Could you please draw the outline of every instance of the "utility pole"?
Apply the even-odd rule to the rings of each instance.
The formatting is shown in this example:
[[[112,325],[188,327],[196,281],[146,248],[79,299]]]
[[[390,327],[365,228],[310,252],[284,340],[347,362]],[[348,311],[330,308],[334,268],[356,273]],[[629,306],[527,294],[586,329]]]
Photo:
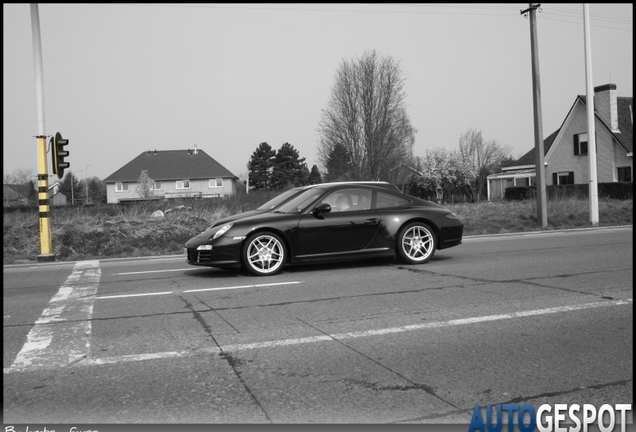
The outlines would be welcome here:
[[[48,187],[48,175],[46,141],[46,137],[44,123],[44,96],[43,73],[38,4],[30,4],[33,46],[34,67],[36,94],[37,120],[37,128],[36,145],[38,174],[37,172],[38,186],[39,224],[40,238],[40,249],[41,253],[37,257],[37,261],[42,262],[48,262],[55,261],[55,256],[52,251],[51,236],[50,213],[50,207]]]
[[[598,197],[597,170],[596,143],[594,104],[594,93],[592,77],[591,43],[590,38],[589,8],[589,4],[583,4],[584,14],[584,29],[585,49],[586,93],[587,118],[588,128],[589,180],[589,204],[590,222],[592,226],[598,226],[599,220]]]
[[[532,67],[533,94],[534,96],[534,124],[535,146],[536,176],[535,176],[537,195],[537,221],[540,225],[542,229],[546,229],[548,224],[547,219],[547,204],[545,180],[544,149],[542,123],[541,102],[541,94],[539,74],[539,59],[537,43],[536,17],[535,16],[536,10],[542,5],[530,3],[528,8],[520,13],[525,16],[529,14],[530,20]]]

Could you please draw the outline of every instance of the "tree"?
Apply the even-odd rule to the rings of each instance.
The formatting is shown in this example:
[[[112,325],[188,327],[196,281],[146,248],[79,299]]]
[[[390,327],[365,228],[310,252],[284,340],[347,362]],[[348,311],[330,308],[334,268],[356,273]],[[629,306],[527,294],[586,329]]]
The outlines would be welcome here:
[[[136,189],[138,195],[142,198],[147,198],[151,197],[153,193],[152,189],[154,185],[154,181],[150,178],[146,170],[142,170],[140,176],[138,180],[139,184]]]
[[[276,151],[272,149],[268,143],[262,142],[253,153],[247,166],[249,173],[249,187],[253,189],[265,189],[269,188],[269,180],[273,165],[273,161],[276,155]]]
[[[360,58],[343,62],[337,71],[329,102],[327,108],[323,109],[318,129],[320,136],[318,152],[320,161],[327,170],[335,152],[341,152],[335,146],[340,145],[346,149],[349,164],[347,171],[349,180],[383,180],[387,178],[390,169],[411,158],[415,132],[406,112],[403,74],[400,65],[390,57],[379,57],[374,50],[366,53]]]
[[[475,178],[475,172],[472,168],[470,161],[457,150],[448,151],[444,148],[428,149],[424,157],[419,158],[418,164],[420,174],[413,174],[407,188],[408,193],[415,196],[426,197],[432,197],[436,196],[438,187],[442,189],[445,196],[455,193],[463,193],[468,185],[474,184]]]
[[[68,171],[64,176],[60,183],[60,187],[59,191],[67,197],[67,201],[72,204],[76,201],[76,197],[81,197],[81,191],[79,187],[79,182],[74,175],[72,171]]]
[[[88,180],[89,192],[89,203],[107,203],[107,188],[105,183],[97,178],[91,178]]]
[[[19,168],[12,173],[4,173],[3,184],[26,184],[32,180],[32,176],[31,171],[27,169],[23,169]]]
[[[461,135],[459,143],[459,150],[462,155],[470,161],[473,170],[476,172],[475,181],[466,191],[472,196],[474,201],[479,201],[485,193],[485,187],[487,180],[487,176],[497,171],[503,162],[509,160],[511,157],[512,150],[511,146],[504,146],[494,140],[486,141],[483,139],[481,131],[471,128]]]
[[[337,142],[330,148],[329,153],[323,163],[327,172],[325,176],[328,182],[343,181],[349,180],[351,175],[351,160],[347,149],[344,144]]]
[[[323,182],[321,174],[317,166],[317,165],[314,164],[308,177],[308,184],[318,184]]]
[[[291,144],[286,142],[276,151],[269,183],[272,190],[280,190],[285,188],[289,185],[299,186],[303,184],[303,165],[306,170],[305,158],[300,158],[298,150],[294,148]]]
[[[27,196],[29,204],[30,205],[36,206],[38,203],[38,198],[37,185],[35,181],[36,180],[30,179],[29,180],[26,184],[28,184],[29,188],[28,189],[28,196]]]

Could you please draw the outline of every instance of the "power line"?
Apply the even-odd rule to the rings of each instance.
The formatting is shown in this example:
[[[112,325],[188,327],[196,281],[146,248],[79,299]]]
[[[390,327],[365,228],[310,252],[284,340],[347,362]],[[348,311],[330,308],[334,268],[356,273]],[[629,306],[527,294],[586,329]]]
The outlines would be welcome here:
[[[517,5],[487,4],[431,4],[427,3],[421,4],[399,3],[368,3],[350,4],[360,6],[379,7],[386,6],[390,7],[407,8],[403,10],[369,9],[339,9],[320,4],[310,5],[312,7],[296,7],[292,4],[271,5],[255,4],[220,4],[216,3],[208,4],[143,4],[121,3],[113,5],[128,6],[183,8],[231,9],[237,10],[283,12],[293,11],[313,13],[321,12],[368,13],[391,14],[440,15],[458,16],[462,15],[502,17],[509,16],[517,16],[519,12]],[[583,17],[582,12],[549,6],[541,6],[542,19],[551,21],[562,22],[570,24],[583,24]],[[591,25],[595,27],[632,32],[632,20],[627,18],[609,14],[599,13],[590,14],[593,21],[621,26],[629,26],[629,28],[596,24]],[[575,21],[560,19],[558,17],[571,18]]]

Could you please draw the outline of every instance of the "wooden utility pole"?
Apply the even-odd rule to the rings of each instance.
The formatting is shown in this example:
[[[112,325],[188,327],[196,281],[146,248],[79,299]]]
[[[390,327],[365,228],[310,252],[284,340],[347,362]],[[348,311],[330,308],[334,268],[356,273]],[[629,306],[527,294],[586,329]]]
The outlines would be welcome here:
[[[534,96],[534,124],[535,146],[536,176],[535,175],[537,198],[537,222],[542,229],[546,229],[548,224],[547,219],[546,179],[545,175],[544,152],[541,105],[541,94],[539,74],[539,59],[537,43],[536,17],[535,16],[536,10],[542,5],[530,3],[529,8],[521,12],[524,16],[529,14],[530,20],[532,67],[533,94]]]

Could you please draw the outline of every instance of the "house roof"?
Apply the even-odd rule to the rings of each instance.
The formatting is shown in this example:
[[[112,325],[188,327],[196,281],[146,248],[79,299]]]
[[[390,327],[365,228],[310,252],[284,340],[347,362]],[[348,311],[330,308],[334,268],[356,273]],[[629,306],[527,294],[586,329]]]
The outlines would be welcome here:
[[[617,97],[618,125],[620,133],[615,133],[611,132],[611,128],[595,113],[596,119],[604,125],[622,147],[629,153],[633,152],[633,131],[631,107],[633,103],[633,97]],[[518,166],[535,165],[535,149],[533,148],[514,163],[505,167],[508,168]],[[563,125],[544,140],[544,156],[547,154],[555,139]],[[577,101],[579,100],[586,106],[586,95],[578,95],[567,116],[566,119],[569,117]]]
[[[166,181],[188,179],[207,179],[219,177],[225,178],[229,177],[237,179],[237,177],[202,150],[189,150],[146,151],[141,154],[105,179],[104,182],[137,182],[143,170],[147,171],[149,177],[156,181]]]
[[[535,165],[536,152],[534,148],[528,152],[512,164],[507,166],[507,168],[516,166]],[[544,156],[548,152],[560,130],[559,128],[544,140]]]
[[[3,194],[5,199],[11,199],[28,198],[30,193],[31,185],[27,184],[4,184],[3,190]]]

